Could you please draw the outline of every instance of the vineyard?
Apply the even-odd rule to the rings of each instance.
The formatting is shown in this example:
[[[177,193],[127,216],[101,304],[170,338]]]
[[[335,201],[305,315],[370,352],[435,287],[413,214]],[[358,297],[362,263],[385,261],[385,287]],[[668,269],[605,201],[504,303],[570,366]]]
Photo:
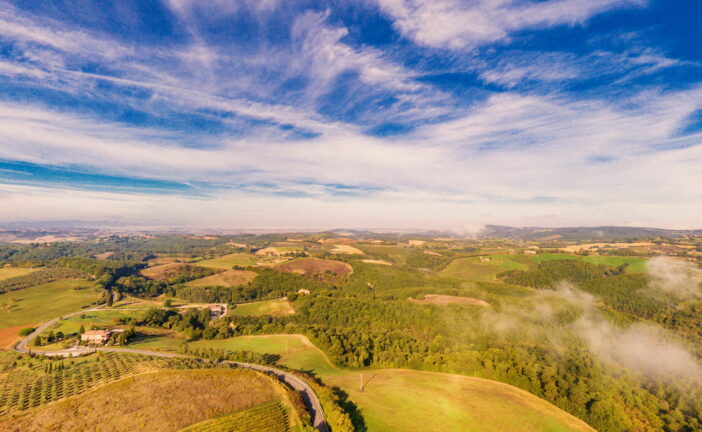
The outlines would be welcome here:
[[[146,372],[164,369],[188,369],[210,367],[210,363],[204,363],[189,359],[167,359],[128,354],[109,353],[101,355],[69,360],[46,360],[20,355],[12,355],[0,357],[0,417],[16,411],[20,411],[65,398],[80,394],[90,389],[127,377]]]
[[[193,425],[181,430],[180,432],[217,432],[221,431],[234,432],[285,432],[289,431],[288,424],[287,414],[282,406],[277,402],[269,402],[246,410],[218,418],[209,420]]]

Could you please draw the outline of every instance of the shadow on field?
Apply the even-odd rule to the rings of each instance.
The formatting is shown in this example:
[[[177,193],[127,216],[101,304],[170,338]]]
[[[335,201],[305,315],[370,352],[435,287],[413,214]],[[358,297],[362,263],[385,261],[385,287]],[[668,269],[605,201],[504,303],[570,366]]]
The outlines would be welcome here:
[[[344,391],[338,387],[332,387],[332,390],[335,394],[339,400],[339,404],[344,411],[348,414],[354,427],[354,432],[366,432],[367,428],[363,417],[357,406],[353,402],[348,399],[348,394]]]

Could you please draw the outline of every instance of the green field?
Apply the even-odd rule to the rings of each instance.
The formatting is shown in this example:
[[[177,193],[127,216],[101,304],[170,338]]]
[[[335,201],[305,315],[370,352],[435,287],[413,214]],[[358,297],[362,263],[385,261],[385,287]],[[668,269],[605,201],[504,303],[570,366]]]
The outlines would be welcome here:
[[[37,324],[68,313],[78,311],[81,307],[86,306],[97,300],[98,296],[93,282],[84,280],[61,280],[3,294],[0,294],[0,328]]]
[[[549,261],[557,260],[572,259],[577,259],[581,257],[570,254],[557,254],[547,253],[545,254],[538,254],[531,257],[538,263]]]
[[[257,302],[238,304],[236,308],[232,310],[231,314],[238,316],[260,316],[264,315],[279,316],[294,314],[294,310],[288,301],[284,299],[276,299],[274,300],[270,300]]]
[[[545,401],[514,387],[497,382],[462,376],[405,370],[373,370],[355,371],[340,369],[331,365],[326,356],[303,336],[295,335],[272,335],[268,336],[247,336],[218,341],[198,341],[188,344],[195,348],[223,348],[234,351],[243,350],[281,355],[279,363],[288,367],[311,372],[322,379],[328,385],[337,386],[349,394],[350,400],[359,407],[369,432],[385,432],[418,430],[427,431],[466,431],[543,432],[592,431],[587,425]],[[362,371],[366,385],[363,392],[359,392],[360,376]]]
[[[196,262],[198,266],[222,269],[230,269],[235,265],[244,267],[251,266],[255,266],[258,262],[258,257],[249,254],[241,253],[233,253],[212,259]]]
[[[250,351],[262,354],[276,354],[281,356],[279,363],[292,368],[314,372],[316,374],[332,374],[341,372],[330,363],[325,354],[310,342],[304,335],[270,335],[268,336],[244,336],[221,340],[199,340],[188,344],[190,348],[221,348],[231,351]]]
[[[0,280],[2,280],[24,275],[40,270],[39,268],[30,268],[8,267],[0,267]]]
[[[44,332],[44,335],[50,331],[58,332],[59,330],[65,334],[77,333],[82,325],[85,329],[89,329],[94,326],[97,327],[103,327],[115,325],[118,318],[125,318],[131,316],[138,315],[140,311],[116,310],[100,310],[96,311],[92,311],[63,320],[59,321]]]
[[[628,264],[626,271],[628,273],[644,273],[646,270],[646,265],[647,259],[640,257],[631,257],[609,256],[587,256],[582,258],[582,260],[592,264],[600,264],[617,267],[623,264]]]
[[[534,266],[534,262],[530,257],[522,255],[491,255],[486,257],[475,257],[459,258],[454,260],[445,267],[439,274],[443,276],[460,279],[475,281],[486,281],[490,282],[495,280],[498,273],[510,270],[528,270]],[[490,261],[480,261],[486,259]]]
[[[406,431],[467,432],[471,431],[514,432],[545,432],[594,431],[589,426],[547,402],[517,388],[498,382],[463,376],[406,370],[388,370],[363,371],[364,391],[360,391],[360,372],[320,376],[328,385],[337,386],[349,394],[349,398],[358,406],[369,432],[402,432]]]

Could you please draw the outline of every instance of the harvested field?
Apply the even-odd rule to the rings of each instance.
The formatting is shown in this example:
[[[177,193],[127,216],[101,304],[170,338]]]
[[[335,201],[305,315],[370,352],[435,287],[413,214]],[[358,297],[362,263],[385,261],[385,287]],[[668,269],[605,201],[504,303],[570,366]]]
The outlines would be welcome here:
[[[249,247],[245,244],[238,243],[232,242],[228,242],[227,245],[232,246],[238,248],[246,248]]]
[[[195,266],[183,263],[171,263],[144,269],[140,271],[140,274],[150,279],[161,281],[167,281],[189,273],[193,273],[196,271],[208,271],[204,274],[210,274],[214,272],[213,270],[209,270],[206,268],[199,268]],[[189,279],[193,279],[192,275]],[[197,277],[202,275],[198,275]]]
[[[331,260],[326,260],[311,258],[305,258],[276,265],[274,268],[279,271],[303,275],[309,278],[319,278],[331,281],[352,273],[354,269],[348,264],[343,262]]]
[[[374,264],[385,265],[389,266],[393,265],[392,263],[384,260],[370,259],[365,259],[361,261],[369,264]]]
[[[581,250],[586,250],[594,248],[607,248],[614,249],[625,248],[648,247],[655,246],[653,243],[647,242],[617,243],[591,243],[587,244],[571,245],[561,249],[571,252],[577,252]]]
[[[420,247],[425,245],[426,243],[426,241],[422,240],[408,240],[408,245],[414,247]]]
[[[319,243],[324,244],[347,245],[351,245],[357,243],[357,240],[350,238],[345,238],[341,237],[343,238],[335,238],[321,239],[320,238]]]
[[[276,317],[284,316],[294,314],[295,312],[289,302],[285,299],[278,299],[274,300],[269,300],[257,302],[238,304],[236,308],[231,311],[232,315],[239,316],[259,316],[268,315]]]
[[[339,254],[364,255],[364,252],[352,246],[348,245],[341,244],[337,244],[331,251],[332,253]]]
[[[467,304],[485,307],[490,307],[489,303],[485,301],[473,298],[456,296],[427,294],[421,299],[407,298],[411,302],[421,304],[433,304],[437,305],[458,304]]]
[[[29,411],[26,415],[0,422],[0,430],[11,431],[84,431],[107,430],[115,432],[145,430],[157,432],[174,432],[209,418],[247,409],[281,399],[270,379],[248,370],[213,370],[170,371],[140,375],[125,379],[71,399],[43,408]]]
[[[257,276],[256,272],[244,270],[230,270],[203,278],[193,280],[186,283],[187,286],[219,286],[230,287],[244,285],[252,281]]]
[[[148,260],[148,265],[152,266],[175,263],[188,262],[192,261],[192,259],[188,257],[184,256],[158,256],[158,257]]]
[[[227,255],[207,260],[197,262],[197,266],[222,269],[231,269],[234,265],[245,267],[250,266],[254,266],[258,264],[258,257],[244,253],[233,253]]]
[[[14,344],[16,342],[20,340],[19,332],[21,329],[31,327],[36,327],[36,325],[21,325],[19,326],[0,329],[0,350],[5,349],[11,348]]]
[[[182,273],[187,266],[186,264],[182,263],[168,263],[170,264],[165,264],[147,268],[140,271],[141,275],[150,279],[163,281],[169,279]]]

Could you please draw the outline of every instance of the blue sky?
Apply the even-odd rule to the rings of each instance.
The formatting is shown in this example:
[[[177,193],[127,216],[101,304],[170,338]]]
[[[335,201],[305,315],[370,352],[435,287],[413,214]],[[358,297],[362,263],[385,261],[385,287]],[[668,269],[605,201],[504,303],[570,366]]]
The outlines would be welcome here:
[[[66,220],[160,227],[285,228],[438,228],[469,232],[484,223],[542,226],[618,224],[701,228],[702,190],[702,3],[694,0],[441,0],[277,1],[173,0],[161,2],[34,1],[0,2],[0,222]]]

